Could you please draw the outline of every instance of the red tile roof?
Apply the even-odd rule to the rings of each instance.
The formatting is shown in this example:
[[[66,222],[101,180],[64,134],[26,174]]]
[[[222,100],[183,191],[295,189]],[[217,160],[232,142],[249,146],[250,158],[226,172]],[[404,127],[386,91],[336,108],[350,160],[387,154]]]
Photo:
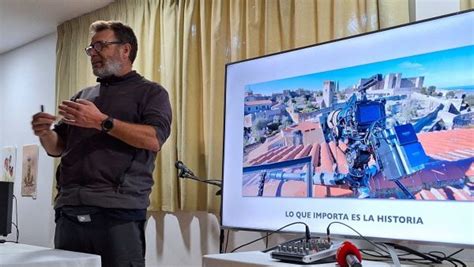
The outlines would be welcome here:
[[[318,123],[308,121],[304,121],[290,127],[284,129],[284,131],[289,131],[291,132],[296,130],[300,130],[303,132],[315,130],[320,128],[320,124]]]
[[[443,200],[449,199],[454,200],[473,200],[474,184],[468,189],[469,182],[463,186],[463,179],[474,178],[474,129],[457,129],[444,131],[421,133],[418,137],[427,155],[432,158],[439,161],[412,175],[399,181],[414,192],[416,199]],[[315,172],[332,172],[336,170],[341,173],[348,173],[348,167],[344,152],[347,146],[341,142],[338,147],[332,142],[326,143],[280,147],[269,151],[253,159],[247,159],[246,167],[278,162],[311,156]],[[275,180],[265,184],[265,194],[275,196],[278,186],[281,190],[281,196],[302,196],[306,194],[306,184],[302,181],[287,181],[281,185]],[[386,192],[385,198],[397,197],[392,193],[399,190],[395,183],[386,178],[379,172],[370,182],[371,188],[381,192]],[[314,185],[314,196],[318,197],[339,196],[352,196],[352,191],[346,186],[336,186]],[[254,178],[251,182],[244,184],[244,195],[256,195],[259,179]],[[310,122],[302,125],[309,125],[314,123]]]

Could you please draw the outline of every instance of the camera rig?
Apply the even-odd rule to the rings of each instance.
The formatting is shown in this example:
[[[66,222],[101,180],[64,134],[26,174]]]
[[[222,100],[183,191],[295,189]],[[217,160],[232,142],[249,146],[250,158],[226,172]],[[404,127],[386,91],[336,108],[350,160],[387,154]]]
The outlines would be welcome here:
[[[320,120],[326,141],[334,141],[337,146],[341,142],[345,143],[347,147],[345,155],[348,166],[348,174],[343,174],[336,172],[330,175],[329,183],[340,184],[347,183],[361,198],[370,197],[369,180],[380,171],[388,179],[395,182],[408,198],[415,198],[399,180],[423,168],[427,160],[425,153],[417,138],[412,124],[399,125],[395,121],[393,128],[388,125],[385,110],[386,99],[368,100],[366,90],[382,80],[382,74],[376,74],[357,87],[357,91],[361,95],[358,101],[355,92],[343,107],[331,111],[327,116],[323,115]],[[376,164],[368,165],[371,159],[375,160]],[[321,172],[320,176],[328,175]]]
[[[380,172],[387,179],[394,182],[403,192],[406,198],[414,199],[413,194],[399,181],[422,169],[429,160],[417,138],[416,133],[411,123],[401,125],[392,118],[388,124],[385,109],[386,100],[384,98],[373,100],[367,98],[367,90],[382,80],[382,74],[377,74],[360,84],[357,89],[357,93],[353,93],[347,102],[321,115],[320,122],[326,143],[333,142],[338,146],[343,142],[346,148],[344,152],[348,167],[348,173],[341,173],[337,167],[331,172],[315,172],[311,175],[311,170],[307,173],[292,173],[281,171],[266,171],[261,176],[268,179],[309,180],[311,184],[336,185],[348,185],[358,198],[367,198],[373,196],[369,183],[370,179]]]

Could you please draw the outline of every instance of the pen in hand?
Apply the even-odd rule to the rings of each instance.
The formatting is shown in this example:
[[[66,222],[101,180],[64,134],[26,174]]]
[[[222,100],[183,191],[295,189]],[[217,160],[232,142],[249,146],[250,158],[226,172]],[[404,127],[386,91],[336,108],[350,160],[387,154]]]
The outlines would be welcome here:
[[[40,105],[40,111],[43,112],[44,112],[44,105]]]

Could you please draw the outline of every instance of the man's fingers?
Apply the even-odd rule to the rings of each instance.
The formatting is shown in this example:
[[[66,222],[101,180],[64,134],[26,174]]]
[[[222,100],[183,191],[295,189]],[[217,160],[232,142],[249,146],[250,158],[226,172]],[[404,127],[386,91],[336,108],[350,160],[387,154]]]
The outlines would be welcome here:
[[[32,128],[36,128],[47,127],[51,127],[52,124],[50,123],[34,123],[36,124],[32,124]]]
[[[50,125],[54,123],[55,119],[55,117],[53,118],[38,118],[34,119],[31,123],[33,125],[40,125],[45,124]]]
[[[34,125],[33,124],[32,129],[35,135],[39,136],[43,136],[44,135],[48,132],[51,131],[51,124],[40,124],[38,125]]]
[[[33,131],[36,131],[34,132],[39,131],[50,130],[51,126],[52,125],[42,124],[40,125],[36,125],[32,127]]]
[[[92,104],[93,106],[93,102],[90,101],[85,99],[77,99],[76,102],[82,104],[86,105],[90,105]]]
[[[47,113],[41,112],[34,114],[33,117],[34,121],[36,119],[43,118],[55,120],[56,118],[55,116]]]
[[[33,132],[35,136],[41,137],[47,134],[51,131],[51,127],[54,122],[55,122],[56,118],[56,116],[44,112],[40,112],[33,115],[31,123]]]
[[[73,109],[77,109],[76,110],[80,108],[83,104],[82,104],[75,102],[67,100],[63,100],[65,101],[62,101],[62,105],[66,106]]]
[[[78,109],[71,106],[69,106],[61,104],[61,105],[58,106],[59,112],[61,115],[65,115],[61,113],[61,111],[66,114],[70,114],[76,116],[81,113],[80,112]]]
[[[57,112],[64,117],[63,118],[62,120],[64,121],[65,120],[73,120],[77,117],[73,115],[75,114],[70,113],[60,110]]]

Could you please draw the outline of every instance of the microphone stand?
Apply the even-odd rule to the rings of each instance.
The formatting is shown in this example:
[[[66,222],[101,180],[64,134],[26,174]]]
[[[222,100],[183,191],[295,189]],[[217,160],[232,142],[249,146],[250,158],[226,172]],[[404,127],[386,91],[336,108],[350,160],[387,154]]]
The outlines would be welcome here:
[[[185,178],[208,184],[213,185],[219,187],[219,189],[216,193],[216,196],[222,194],[222,184],[221,180],[209,179],[202,179],[196,176],[191,172],[181,169],[179,174],[179,178]]]
[[[202,179],[198,177],[180,161],[176,161],[175,167],[179,170],[180,170],[178,177],[180,178],[189,179],[208,184],[216,186],[220,189],[214,194],[217,196],[222,196],[222,182],[221,180],[209,179]],[[223,253],[224,231],[225,230],[221,227],[220,226],[219,241],[219,253]]]

